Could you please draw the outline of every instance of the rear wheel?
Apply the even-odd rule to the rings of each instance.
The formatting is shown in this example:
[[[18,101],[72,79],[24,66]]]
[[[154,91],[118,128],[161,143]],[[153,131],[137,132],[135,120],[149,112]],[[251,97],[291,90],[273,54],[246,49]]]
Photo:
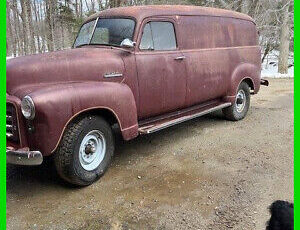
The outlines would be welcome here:
[[[89,185],[98,180],[102,176],[109,166],[114,152],[114,142],[112,130],[110,126],[103,118],[96,116],[86,116],[75,120],[67,129],[55,155],[55,164],[59,175],[66,181],[72,184],[82,186]]]
[[[242,82],[239,87],[237,93],[234,104],[227,108],[223,109],[223,112],[226,118],[226,119],[234,121],[242,120],[246,116],[250,106],[250,90],[249,86],[246,82]]]

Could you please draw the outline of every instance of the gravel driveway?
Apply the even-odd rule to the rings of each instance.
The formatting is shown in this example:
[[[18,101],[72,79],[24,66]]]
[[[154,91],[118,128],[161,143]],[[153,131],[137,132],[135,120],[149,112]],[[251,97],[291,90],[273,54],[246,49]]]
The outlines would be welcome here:
[[[234,229],[239,230],[264,229],[269,216],[267,208],[275,199],[293,200],[294,195],[293,160],[293,122],[294,116],[293,79],[270,79],[270,87],[262,87],[259,94],[252,97],[251,107],[247,117],[241,122],[224,121],[220,112],[190,121],[148,136],[143,136],[129,142],[117,141],[116,153],[111,167],[102,179],[90,187],[79,189],[64,185],[57,177],[50,164],[37,167],[25,167],[7,166],[7,230],[22,229],[117,229],[130,229],[134,230],[151,229],[169,230],[180,229]]]

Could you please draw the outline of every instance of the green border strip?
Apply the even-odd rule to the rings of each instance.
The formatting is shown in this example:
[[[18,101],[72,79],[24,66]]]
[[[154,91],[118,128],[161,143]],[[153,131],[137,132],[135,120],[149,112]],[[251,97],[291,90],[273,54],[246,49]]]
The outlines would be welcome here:
[[[300,108],[296,105],[300,104],[297,102],[300,101],[299,91],[300,86],[298,76],[298,69],[296,66],[294,76],[294,211],[295,219],[294,217],[295,225],[295,229],[300,229],[300,219],[298,205],[298,201],[299,183],[297,178],[299,178],[299,169],[297,168],[297,164],[300,165],[300,163],[298,159],[299,157],[300,148],[299,137],[300,135],[298,131],[299,131],[300,113]],[[297,12],[300,12],[300,5],[299,0],[298,1],[294,0],[294,24],[299,24],[294,27],[294,34],[296,34],[296,36],[294,36],[294,58],[295,64],[299,62],[298,53],[298,49],[297,44],[300,44],[299,42],[300,38],[296,38],[298,33],[300,37],[300,31],[299,33],[298,25],[300,25],[300,22],[298,22],[300,19],[299,14],[297,17]]]
[[[1,78],[0,87],[0,142],[0,148],[1,152],[0,157],[0,230],[6,229],[6,156],[5,152],[6,146],[6,115],[5,117],[6,111],[6,27],[2,26],[0,28],[0,80]],[[294,134],[295,139],[294,142],[294,153],[295,187],[294,199],[295,205],[295,229],[300,229],[300,219],[298,208],[298,201],[297,190],[299,190],[299,185],[298,180],[296,180],[299,170],[297,169],[298,155],[300,146],[300,142],[297,143],[299,126],[300,118],[298,120],[300,108],[297,107],[298,98],[300,99],[297,92],[300,87],[298,80],[297,68],[295,68],[294,88],[295,106],[295,118],[294,123],[295,127]],[[0,0],[0,20],[2,23],[2,25],[6,25],[6,1]],[[296,12],[300,12],[300,5],[299,1],[294,1],[295,19],[295,25],[300,17],[299,15],[298,17]],[[295,63],[299,62],[298,61],[297,49],[297,40],[300,40],[296,35],[295,38]],[[296,34],[300,34],[298,27],[299,26],[295,26],[294,32]]]
[[[295,214],[294,221],[295,229],[300,229],[300,219],[298,205],[298,201],[299,183],[297,179],[298,177],[299,179],[299,169],[297,169],[297,164],[300,165],[298,158],[299,158],[300,144],[298,140],[300,135],[298,131],[299,131],[300,113],[299,115],[300,109],[297,105],[299,104],[298,101],[300,101],[299,90],[300,86],[298,76],[298,68],[295,68],[294,79],[294,216]],[[298,1],[294,1],[294,24],[300,23],[300,22],[296,22],[300,20],[299,14],[297,17],[297,12],[300,12],[300,7],[299,0]],[[300,40],[297,36],[294,36],[294,59],[295,63],[298,63],[299,58],[298,57],[298,51],[299,53],[297,46],[299,40]],[[294,28],[294,34],[300,34],[298,27],[298,25],[297,24]]]
[[[6,9],[6,1],[0,0],[0,21],[2,22],[2,26],[0,28],[0,80],[1,78],[0,87],[0,127],[0,148],[1,152],[0,157],[0,229],[6,229],[6,25]]]

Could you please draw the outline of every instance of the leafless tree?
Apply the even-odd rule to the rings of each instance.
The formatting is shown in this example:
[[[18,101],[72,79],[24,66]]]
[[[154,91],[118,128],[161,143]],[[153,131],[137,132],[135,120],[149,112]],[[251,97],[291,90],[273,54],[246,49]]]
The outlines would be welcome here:
[[[280,43],[279,50],[280,52],[279,57],[278,72],[284,74],[288,73],[288,67],[289,47],[290,34],[289,23],[289,9],[290,1],[286,0],[285,0],[281,3],[283,3],[282,9],[280,35]]]

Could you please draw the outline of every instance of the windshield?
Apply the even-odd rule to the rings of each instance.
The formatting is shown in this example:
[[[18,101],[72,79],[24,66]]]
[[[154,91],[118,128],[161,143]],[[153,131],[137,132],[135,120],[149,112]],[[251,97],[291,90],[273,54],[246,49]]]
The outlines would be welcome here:
[[[87,23],[82,26],[76,39],[74,45],[74,47],[77,47],[82,45],[89,44],[93,33],[94,27],[96,20],[94,20]]]
[[[78,47],[84,45],[94,44],[101,45],[120,46],[122,41],[126,38],[132,40],[134,31],[135,24],[134,20],[130,19],[113,18],[109,19],[99,19],[95,28],[96,20],[88,22],[89,23],[84,24],[81,28],[74,44],[74,47]]]

